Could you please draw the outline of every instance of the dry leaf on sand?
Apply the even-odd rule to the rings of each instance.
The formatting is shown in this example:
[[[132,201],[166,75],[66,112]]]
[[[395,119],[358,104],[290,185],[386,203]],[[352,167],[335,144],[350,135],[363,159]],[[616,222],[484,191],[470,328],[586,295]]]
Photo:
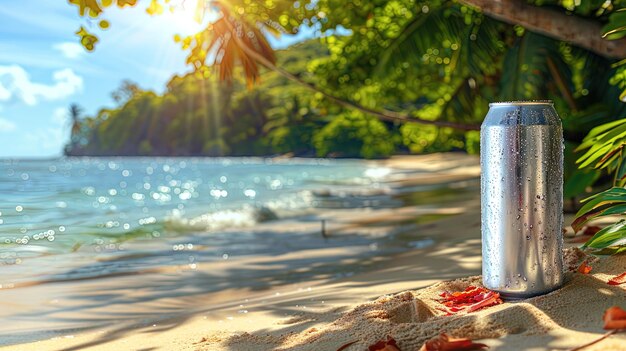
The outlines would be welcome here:
[[[603,321],[605,322],[604,327],[605,330],[613,330],[626,329],[626,312],[618,306],[613,306],[606,310],[603,316]]]
[[[618,285],[626,283],[626,272],[623,273],[612,278],[608,281],[608,284],[611,285]]]
[[[577,272],[583,274],[587,274],[591,272],[592,268],[590,265],[589,266],[586,260],[585,259],[580,265],[577,270]]]
[[[445,291],[439,295],[444,299],[440,302],[448,308],[443,310],[449,314],[461,312],[469,313],[487,307],[503,303],[500,297],[499,293],[492,291],[482,287],[469,286],[463,291],[450,293]]]

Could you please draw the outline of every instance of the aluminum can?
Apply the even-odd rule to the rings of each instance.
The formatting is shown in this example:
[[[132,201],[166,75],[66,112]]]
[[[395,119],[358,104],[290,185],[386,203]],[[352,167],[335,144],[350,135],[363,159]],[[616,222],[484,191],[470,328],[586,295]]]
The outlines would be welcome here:
[[[506,299],[520,299],[547,293],[560,287],[563,281],[562,233],[563,217],[563,137],[561,121],[555,110],[551,101],[518,101],[514,102],[491,103],[489,111],[481,127],[481,217],[483,286],[498,292]]]

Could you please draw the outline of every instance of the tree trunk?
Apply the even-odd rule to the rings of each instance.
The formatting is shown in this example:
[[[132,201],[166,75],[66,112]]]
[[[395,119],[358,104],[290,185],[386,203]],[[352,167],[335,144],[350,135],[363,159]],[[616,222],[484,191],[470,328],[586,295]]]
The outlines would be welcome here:
[[[520,0],[456,0],[462,3],[480,9],[485,15],[510,24],[520,25],[531,31],[556,39],[561,40],[591,51],[599,55],[609,58],[621,59],[626,58],[626,38],[615,40],[606,40],[602,38],[602,26],[600,22],[553,10],[528,4]]]

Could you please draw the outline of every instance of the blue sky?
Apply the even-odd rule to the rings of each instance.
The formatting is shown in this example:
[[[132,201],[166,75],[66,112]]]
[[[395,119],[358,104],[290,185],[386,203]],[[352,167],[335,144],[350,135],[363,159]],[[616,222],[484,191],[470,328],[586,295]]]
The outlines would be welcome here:
[[[64,1],[21,0],[17,1],[4,1],[0,7],[0,157],[51,157],[61,155],[62,148],[69,137],[67,111],[69,104],[76,103],[82,106],[87,114],[93,114],[102,107],[114,105],[109,93],[117,88],[122,80],[129,79],[136,82],[143,88],[162,92],[167,81],[175,74],[183,74],[191,70],[185,64],[185,54],[173,40],[173,34],[191,34],[200,29],[200,25],[193,21],[191,11],[180,10],[174,15],[167,13],[154,17],[145,13],[146,1],[140,1],[136,8],[118,9],[114,7],[108,8],[103,18],[110,20],[111,28],[106,31],[91,30],[98,34],[100,40],[94,52],[88,53],[80,47],[75,31],[82,25],[96,27],[78,16],[77,8]],[[303,31],[299,36],[270,41],[274,47],[284,47],[305,37],[310,37],[312,31]]]

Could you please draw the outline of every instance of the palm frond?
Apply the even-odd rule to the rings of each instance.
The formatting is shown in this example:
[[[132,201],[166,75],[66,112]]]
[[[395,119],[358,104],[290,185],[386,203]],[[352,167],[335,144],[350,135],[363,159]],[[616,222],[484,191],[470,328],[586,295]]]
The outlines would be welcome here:
[[[494,75],[499,65],[499,61],[501,56],[504,51],[504,45],[500,38],[500,34],[502,23],[488,17],[482,16],[479,24],[475,24],[465,30],[461,39],[460,52],[463,59],[459,60],[466,65],[469,75],[476,77],[480,77],[486,75]]]
[[[420,63],[429,49],[439,48],[446,51],[446,55],[452,57],[450,64],[459,78],[468,73],[474,77],[493,74],[497,68],[497,61],[504,48],[499,31],[501,23],[479,13],[463,14],[457,6],[442,6],[437,8],[432,8],[429,12],[417,14],[410,22],[405,25],[403,30],[385,44],[374,71],[375,75],[382,76],[386,75],[392,70],[406,63],[413,64]],[[469,24],[465,21],[468,16],[474,19]],[[441,46],[443,42],[448,43],[445,48]]]
[[[551,81],[550,73],[548,63],[548,58],[553,59],[556,66],[565,65],[560,57],[556,43],[554,40],[541,35],[530,32],[526,32],[522,37],[520,37],[504,58],[502,78],[500,82],[500,98],[504,100],[537,99],[545,99],[547,96],[547,82]]]
[[[242,64],[244,74],[249,88],[259,79],[260,71],[257,61],[248,54],[242,47],[243,46],[261,56],[272,63],[276,62],[274,51],[267,41],[260,28],[246,22],[241,18],[232,17],[226,9],[222,9],[222,16],[210,25],[202,32],[183,40],[183,45],[190,46],[190,53],[187,59],[187,64],[192,64],[198,69],[205,66],[214,66],[218,71],[221,80],[232,81],[236,63]]]
[[[449,100],[443,106],[441,114],[442,119],[453,121],[457,121],[472,122],[479,121],[486,115],[488,103],[481,95],[472,78],[469,78],[462,81],[454,92]]]
[[[440,47],[444,41],[457,42],[461,34],[466,27],[461,17],[449,15],[447,7],[432,8],[427,14],[419,11],[411,21],[405,25],[403,30],[397,34],[396,38],[391,38],[383,47],[374,70],[374,74],[380,76],[384,76],[390,71],[406,63],[415,64],[421,61],[423,56],[428,50],[434,47]]]

